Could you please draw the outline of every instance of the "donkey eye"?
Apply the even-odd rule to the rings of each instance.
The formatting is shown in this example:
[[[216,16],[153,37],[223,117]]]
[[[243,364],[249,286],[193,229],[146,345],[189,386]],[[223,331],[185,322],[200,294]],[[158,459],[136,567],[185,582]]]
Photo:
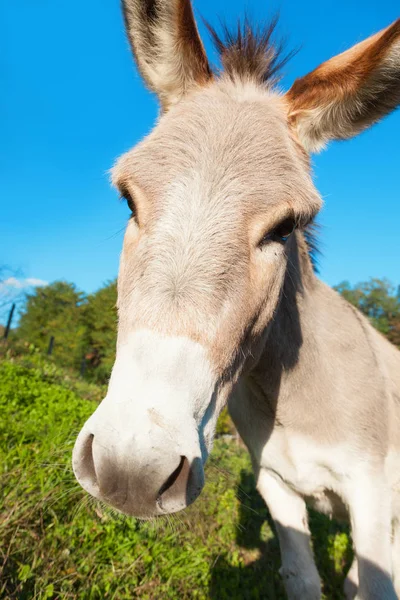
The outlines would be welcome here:
[[[281,243],[285,243],[289,237],[293,232],[295,230],[296,226],[295,220],[292,218],[287,218],[271,231],[264,236],[260,243],[260,247],[270,241],[277,241]]]
[[[126,202],[131,212],[133,217],[136,217],[136,212],[137,214],[135,203],[131,195],[126,191],[125,191],[121,194],[121,198],[125,199]]]
[[[296,226],[295,222],[293,218],[287,218],[278,225],[272,232],[275,237],[279,238],[283,241],[286,241],[288,237],[292,234]]]

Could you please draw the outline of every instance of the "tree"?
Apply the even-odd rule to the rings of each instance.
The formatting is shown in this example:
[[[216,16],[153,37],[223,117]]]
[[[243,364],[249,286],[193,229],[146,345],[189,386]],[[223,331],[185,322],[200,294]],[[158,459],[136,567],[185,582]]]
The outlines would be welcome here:
[[[87,301],[83,309],[83,321],[85,328],[85,333],[82,341],[88,363],[88,370],[94,378],[102,382],[107,380],[110,374],[115,357],[115,352],[117,332],[117,312],[116,308],[117,296],[117,285],[115,280],[109,282],[96,292],[88,296]]]
[[[84,293],[78,290],[74,284],[62,281],[57,281],[46,287],[38,287],[31,293],[27,294],[25,306],[21,313],[20,321],[18,329],[18,338],[33,344],[44,351],[47,350],[51,336],[55,336],[54,353],[54,358],[63,365],[70,366],[77,366],[81,359],[82,340],[85,333],[85,327],[82,320],[84,303],[86,299]]]
[[[369,281],[361,283],[353,287],[348,282],[344,282],[334,287],[338,292],[368,317],[373,325],[393,343],[400,346],[400,286],[397,290],[387,279],[377,279],[371,278]]]

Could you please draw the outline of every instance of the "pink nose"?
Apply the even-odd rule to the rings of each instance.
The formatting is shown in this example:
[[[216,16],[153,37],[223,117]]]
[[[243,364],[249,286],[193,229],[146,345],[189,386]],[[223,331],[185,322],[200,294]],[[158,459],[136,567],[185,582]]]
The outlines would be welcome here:
[[[204,485],[204,474],[202,461],[199,457],[189,458],[178,453],[168,438],[162,439],[157,435],[157,442],[140,445],[141,437],[131,438],[123,443],[115,433],[106,437],[94,434],[84,426],[78,437],[73,452],[73,468],[77,479],[84,489],[95,497],[103,500],[128,515],[145,518],[161,514],[176,512],[185,508],[197,498]]]

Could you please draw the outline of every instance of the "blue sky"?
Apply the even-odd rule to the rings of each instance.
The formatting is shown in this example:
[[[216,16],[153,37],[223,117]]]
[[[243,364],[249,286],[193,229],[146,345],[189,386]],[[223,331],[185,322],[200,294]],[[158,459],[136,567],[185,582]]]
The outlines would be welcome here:
[[[20,271],[23,277],[49,281],[64,279],[76,282],[79,287],[89,292],[116,275],[124,227],[129,212],[109,185],[107,172],[117,157],[132,146],[151,129],[157,113],[157,102],[145,89],[134,67],[124,33],[118,0],[20,0],[16,2],[0,2],[0,20],[3,24],[0,45],[1,120],[0,125],[0,262]],[[354,283],[370,277],[388,277],[396,284],[400,284],[400,197],[398,179],[400,164],[399,142],[400,116],[399,111],[367,132],[348,142],[334,143],[314,159],[315,182],[326,203],[321,218],[321,277],[331,285],[347,279]],[[282,84],[287,89],[296,77],[306,74],[320,63],[389,24],[399,16],[398,0],[365,0],[361,3],[341,0],[265,1],[253,0],[194,0],[195,11],[216,26],[219,16],[232,22],[247,9],[257,22],[280,10],[279,32],[288,38],[290,47],[303,47],[286,68]],[[211,58],[215,58],[202,24],[200,28]]]

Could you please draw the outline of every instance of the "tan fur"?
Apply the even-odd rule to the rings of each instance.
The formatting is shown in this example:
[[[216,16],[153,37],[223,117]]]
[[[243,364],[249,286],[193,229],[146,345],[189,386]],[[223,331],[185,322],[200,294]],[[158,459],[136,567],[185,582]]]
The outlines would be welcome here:
[[[393,110],[400,103],[400,18],[390,26],[345,52],[324,63],[304,77],[296,81],[287,94],[289,106],[289,117],[305,147],[311,151],[319,150],[331,139],[345,139],[355,135]]]
[[[240,47],[247,54],[239,60],[239,47],[223,49],[230,73],[211,79],[188,1],[124,1],[129,34],[140,70],[152,89],[156,90],[166,111],[151,134],[118,161],[113,171],[113,183],[137,205],[125,236],[118,283],[118,353],[136,330],[192,339],[205,349],[215,377],[214,400],[219,411],[228,398],[233,418],[252,455],[259,487],[277,524],[283,555],[283,574],[289,598],[319,599],[320,585],[311,553],[304,500],[311,500],[318,509],[340,516],[350,514],[358,562],[359,598],[365,600],[393,600],[396,596],[391,582],[390,529],[392,520],[399,546],[400,494],[400,353],[375,331],[362,315],[314,276],[303,230],[323,205],[311,179],[305,148],[317,148],[329,138],[349,137],[385,114],[400,101],[399,22],[325,64],[295,84],[285,98],[275,91],[268,76],[274,54],[260,56],[249,40]],[[299,227],[286,243],[266,236],[290,216]],[[149,45],[152,38],[158,46],[155,54]]]

